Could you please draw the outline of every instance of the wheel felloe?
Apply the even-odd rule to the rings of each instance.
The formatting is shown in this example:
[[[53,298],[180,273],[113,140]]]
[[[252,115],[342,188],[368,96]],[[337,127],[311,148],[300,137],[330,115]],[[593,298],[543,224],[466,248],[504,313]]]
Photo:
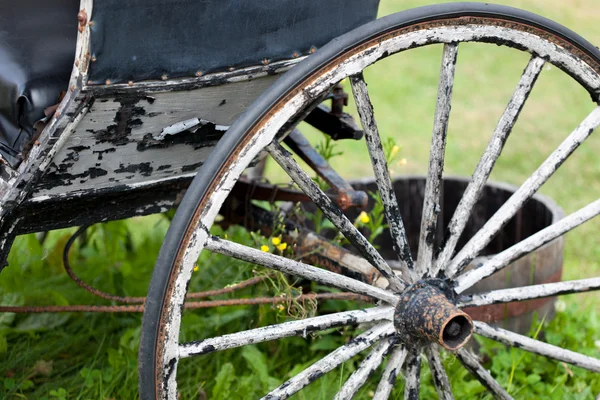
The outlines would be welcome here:
[[[429,280],[418,282],[410,286],[400,295],[400,299],[395,309],[394,316],[394,324],[402,341],[407,344],[422,342],[435,342],[450,350],[456,350],[464,346],[472,336],[473,330],[473,323],[469,315],[462,311],[451,302],[448,290],[443,290],[445,283],[439,280]]]

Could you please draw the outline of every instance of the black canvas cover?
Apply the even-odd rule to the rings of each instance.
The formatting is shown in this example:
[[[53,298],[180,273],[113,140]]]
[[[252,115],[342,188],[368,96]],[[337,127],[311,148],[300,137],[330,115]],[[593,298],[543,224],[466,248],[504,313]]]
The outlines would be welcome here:
[[[94,3],[92,35],[92,53],[97,60],[90,65],[90,82],[102,84],[109,80],[113,83],[154,79],[160,79],[164,74],[169,78],[194,76],[196,72],[207,73],[260,64],[266,59],[270,62],[291,58],[294,53],[307,55],[312,47],[321,47],[332,39],[376,18],[379,0],[143,0],[102,0]]]

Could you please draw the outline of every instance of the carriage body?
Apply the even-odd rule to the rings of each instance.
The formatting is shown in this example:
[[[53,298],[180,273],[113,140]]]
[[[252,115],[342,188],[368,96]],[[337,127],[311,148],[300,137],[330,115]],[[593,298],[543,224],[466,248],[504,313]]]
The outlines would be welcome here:
[[[512,398],[466,345],[473,334],[599,373],[600,360],[512,332],[527,329],[536,310],[552,311],[554,296],[600,290],[599,278],[561,282],[563,235],[600,214],[600,199],[565,217],[559,207],[536,192],[600,124],[600,51],[581,37],[552,21],[517,9],[483,3],[455,3],[417,8],[375,20],[380,0],[261,0],[145,0],[62,0],[60,11],[38,0],[25,0],[13,9],[49,31],[29,36],[26,24],[16,22],[0,36],[0,271],[16,235],[80,225],[64,247],[63,262],[66,272],[82,288],[120,305],[91,307],[94,312],[144,312],[138,359],[140,398],[178,400],[179,361],[234,348],[344,327],[369,328],[348,341],[271,391],[265,398],[287,398],[371,346],[372,350],[341,386],[336,398],[352,398],[388,358],[373,398],[388,399],[403,368],[405,399],[419,398],[422,356],[427,359],[439,398],[454,398],[440,353],[442,347],[451,352],[473,377],[497,398]],[[427,178],[392,180],[391,160],[400,147],[380,134],[363,72],[381,60],[432,45],[442,50]],[[526,55],[527,64],[469,181],[444,179],[446,145],[459,45],[500,45]],[[90,224],[162,212],[179,207],[163,240],[146,297],[117,296],[97,290],[75,276],[69,264],[69,248]],[[552,66],[564,72],[592,102],[592,111],[517,189],[489,184],[490,175],[540,74]],[[267,304],[322,300],[356,301],[359,308],[256,327],[253,319],[240,332],[183,342],[185,309]],[[345,181],[296,127],[304,121],[334,139],[361,139],[376,178],[370,182]],[[205,253],[247,263],[249,267],[223,288],[192,287],[193,272],[224,265],[208,257],[207,266],[199,262]],[[273,276],[281,278],[290,291],[256,299],[239,291],[235,299],[198,301],[243,290]],[[293,184],[275,185],[262,180],[246,181],[248,169],[269,156]],[[89,306],[1,306],[0,312],[43,312],[90,311]],[[362,131],[342,109],[348,102],[342,83],[351,88]],[[525,323],[498,328],[486,324],[522,315],[535,305]],[[250,234],[252,241],[222,232],[233,224]]]
[[[221,136],[238,116],[285,71],[332,39],[358,26],[375,19],[379,0],[359,1],[235,1],[106,1],[98,2],[67,0],[52,8],[38,6],[35,1],[26,1],[13,17],[32,9],[31,23],[50,17],[51,21],[41,23],[40,30],[46,34],[25,35],[23,24],[14,22],[6,33],[9,40],[3,50],[5,58],[0,97],[4,98],[1,144],[0,205],[2,248],[8,249],[15,235],[166,211],[177,203],[188,185]],[[62,91],[62,100],[56,105]]]

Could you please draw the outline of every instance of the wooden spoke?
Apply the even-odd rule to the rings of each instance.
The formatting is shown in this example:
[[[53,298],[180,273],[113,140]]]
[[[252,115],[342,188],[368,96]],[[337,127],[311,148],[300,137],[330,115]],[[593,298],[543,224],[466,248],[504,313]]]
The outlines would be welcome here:
[[[450,263],[446,271],[447,276],[452,277],[461,271],[474,258],[481,252],[499,231],[554,173],[560,166],[600,124],[600,106],[594,109],[585,119],[559,146],[486,223],[469,241],[458,253]]]
[[[213,236],[208,239],[205,248],[213,252],[225,255],[256,264],[272,269],[341,289],[345,291],[350,291],[379,299],[394,305],[398,301],[398,297],[386,290],[378,288],[351,278],[277,255],[255,249]]]
[[[394,328],[392,324],[388,322],[375,326],[368,331],[358,336],[343,346],[337,349],[281,385],[262,398],[265,400],[272,400],[276,399],[281,400],[286,399],[303,388],[349,359],[366,349],[378,341],[393,334]]]
[[[336,313],[294,321],[243,331],[214,338],[181,344],[179,348],[179,357],[184,358],[249,345],[296,335],[304,335],[314,331],[325,330],[330,328],[393,319],[393,307],[376,307],[374,308]]]
[[[417,278],[413,271],[413,260],[411,255],[407,237],[394,189],[392,183],[374,115],[373,107],[370,100],[366,84],[362,73],[350,77],[353,93],[361,121],[379,192],[394,245],[394,249],[401,263],[400,268],[405,276],[413,281]]]
[[[534,285],[515,288],[494,290],[488,292],[469,295],[464,295],[460,297],[458,307],[464,307],[481,306],[486,305],[519,301],[542,298],[581,292],[600,290],[600,277],[593,278],[544,284]]]
[[[437,230],[438,215],[441,210],[440,199],[447,133],[451,108],[451,101],[458,47],[458,43],[449,43],[444,45],[437,99],[429,161],[429,167],[424,196],[423,210],[420,228],[420,234],[416,270],[419,277],[431,271],[435,238]]]
[[[404,397],[405,400],[418,400],[419,396],[420,386],[420,378],[421,360],[420,349],[414,349],[408,352],[405,367],[406,371]]]
[[[461,347],[456,353],[456,355],[465,368],[476,378],[480,381],[481,384],[493,394],[496,398],[504,400],[512,400],[512,398],[491,375],[479,362],[476,356],[469,351]]]
[[[381,379],[374,394],[373,400],[387,400],[389,397],[399,375],[407,355],[407,350],[403,345],[395,348],[389,358]]]
[[[307,196],[321,209],[324,214],[344,235],[357,249],[365,259],[366,259],[389,281],[390,289],[396,291],[401,291],[405,286],[399,278],[373,246],[358,230],[339,208],[300,167],[293,158],[291,154],[275,141],[266,147],[270,154],[294,181]]]
[[[551,241],[595,217],[600,213],[600,198],[594,202],[562,219],[503,251],[497,254],[483,264],[481,267],[473,269],[457,277],[455,282],[455,292],[461,293],[482,279],[509,265],[513,261]]]
[[[431,276],[435,276],[450,260],[460,237],[470,217],[473,207],[478,200],[493,168],[501,152],[538,77],[542,70],[545,61],[541,58],[535,56],[530,59],[529,63],[525,69],[508,105],[500,119],[484,153],[481,158],[447,228],[447,233],[444,246],[437,259],[435,268]]]
[[[513,332],[489,325],[479,321],[474,321],[475,332],[480,335],[499,342],[533,353],[548,357],[596,372],[600,372],[600,359],[594,358],[533,339],[527,337]]]
[[[394,342],[394,338],[389,338],[376,344],[371,352],[361,363],[348,379],[335,397],[335,400],[351,400],[371,375],[381,364]]]
[[[448,377],[442,363],[439,350],[436,346],[432,345],[432,346],[425,348],[425,350],[435,387],[440,400],[452,400],[454,399]]]

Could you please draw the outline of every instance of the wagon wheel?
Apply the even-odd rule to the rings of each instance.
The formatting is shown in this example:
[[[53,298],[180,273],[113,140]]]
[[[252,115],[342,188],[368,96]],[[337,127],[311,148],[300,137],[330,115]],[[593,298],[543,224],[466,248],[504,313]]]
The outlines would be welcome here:
[[[439,357],[439,345],[451,350],[463,366],[497,398],[511,397],[464,345],[473,333],[550,358],[600,373],[600,360],[469,319],[461,307],[509,302],[600,289],[600,278],[538,285],[466,296],[460,294],[480,280],[599,214],[600,199],[490,258],[476,270],[464,270],[500,230],[592,132],[600,123],[600,107],[596,107],[564,140],[463,248],[455,249],[458,239],[520,112],[545,63],[556,65],[585,88],[596,104],[600,96],[600,52],[576,34],[548,20],[511,8],[479,4],[449,4],[421,8],[386,17],[360,28],[331,43],[281,79],[250,108],[228,131],[189,189],[170,228],[155,269],[144,316],[140,358],[140,390],[143,399],[177,399],[177,366],[181,359],[290,336],[304,332],[369,322],[372,327],[265,395],[269,399],[285,399],[369,347],[369,353],[339,391],[337,398],[351,398],[378,367],[384,369],[373,398],[388,398],[401,367],[405,378],[405,398],[416,399],[419,395],[421,355],[429,362],[440,398],[452,399],[452,392]],[[212,236],[209,230],[232,187],[248,164],[264,149],[335,226],[388,283],[378,287],[287,258]],[[202,250],[220,253],[335,288],[371,297],[380,303],[376,307],[314,317],[186,343],[179,342],[182,305],[194,264]],[[384,57],[435,43],[444,45],[418,253],[411,256],[390,177],[362,70]],[[349,77],[389,227],[403,273],[395,272],[352,223],[278,142],[310,107],[342,79]],[[530,53],[531,57],[447,229],[443,248],[435,250],[430,236],[436,229],[441,177],[457,53],[463,42],[495,43]]]

